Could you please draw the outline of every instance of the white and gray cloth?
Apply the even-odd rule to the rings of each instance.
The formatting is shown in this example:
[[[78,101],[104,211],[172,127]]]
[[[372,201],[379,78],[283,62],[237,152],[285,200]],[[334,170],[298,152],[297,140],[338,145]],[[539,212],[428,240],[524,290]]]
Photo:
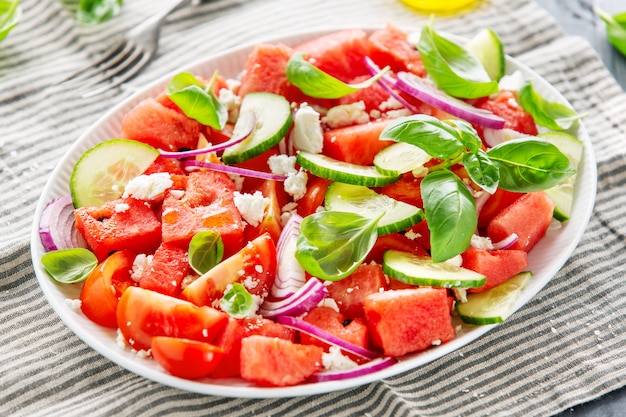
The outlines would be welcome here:
[[[30,232],[36,202],[53,168],[79,135],[118,102],[153,79],[198,59],[240,44],[310,28],[336,26],[384,26],[388,21],[402,27],[420,27],[429,17],[412,12],[398,0],[223,0],[197,4],[174,12],[163,29],[159,54],[150,66],[124,88],[84,100],[69,88],[46,91],[45,87],[86,64],[109,44],[113,38],[147,17],[163,0],[126,0],[120,16],[95,28],[79,28],[56,0],[22,0],[23,16],[17,28],[0,45],[0,415],[17,416],[185,415],[254,416],[547,416],[626,385],[626,287],[625,283],[626,236],[626,97],[586,40],[565,35],[550,16],[531,0],[484,0],[473,12],[437,19],[435,27],[466,37],[489,25],[501,36],[507,52],[538,72],[563,93],[579,113],[589,113],[584,122],[591,137],[598,169],[598,193],[594,211],[583,238],[568,262],[542,291],[507,321],[473,343],[420,368],[389,379],[335,393],[285,399],[244,399],[207,396],[175,389],[135,375],[96,353],[63,324],[46,300],[36,280],[30,254]]]

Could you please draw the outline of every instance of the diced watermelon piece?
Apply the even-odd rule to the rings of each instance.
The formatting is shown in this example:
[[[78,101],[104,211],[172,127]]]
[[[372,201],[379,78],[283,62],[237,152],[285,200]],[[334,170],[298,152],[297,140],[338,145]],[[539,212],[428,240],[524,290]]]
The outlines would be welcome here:
[[[380,109],[382,103],[388,100],[390,96],[388,92],[378,83],[376,83],[366,88],[360,89],[355,92],[337,99],[336,104],[340,105],[356,103],[362,101],[365,106],[365,111],[370,112],[370,111]],[[371,77],[367,75],[365,75],[350,81],[354,84],[362,82]]]
[[[364,64],[364,59],[368,52],[368,45],[367,34],[362,29],[347,29],[338,31],[312,39],[294,47],[294,52],[299,52],[304,53],[306,59],[321,70],[343,81],[348,82],[359,76],[370,74]]]
[[[265,215],[262,221],[256,226],[246,225],[244,232],[245,240],[250,241],[266,232],[269,233],[274,241],[278,242],[282,229],[281,217],[282,211],[282,207],[290,201],[289,197],[285,190],[282,182],[271,180],[265,180],[255,189],[249,192],[253,194],[258,191],[262,193],[264,197],[269,198],[269,205],[267,206]]]
[[[368,123],[326,130],[324,134],[323,154],[338,160],[361,165],[372,165],[375,155],[382,149],[393,143],[393,141],[379,140],[380,134],[392,119],[387,119]]]
[[[519,103],[516,92],[503,91],[494,99],[490,99],[476,105],[476,106],[490,111],[499,116],[505,120],[504,128],[511,129],[529,135],[535,136],[538,134],[537,127],[533,118],[530,114],[523,109]],[[482,128],[477,130],[482,133]]]
[[[380,264],[370,263],[372,264],[362,264],[351,274],[347,277],[341,280],[331,282],[327,287],[330,297],[336,301],[340,311],[346,318],[351,319],[364,316],[363,304],[366,297],[370,294],[377,293],[383,291],[387,288],[387,283]]]
[[[184,248],[164,242],[159,247],[154,254],[153,258],[148,267],[143,272],[139,280],[139,286],[143,288],[152,290],[166,295],[177,296],[180,292],[182,280],[188,275],[190,270],[187,251]]]
[[[318,306],[309,311],[303,318],[303,320],[331,334],[355,345],[368,349],[369,347],[369,337],[367,327],[363,318],[348,319],[342,314],[327,306]],[[302,344],[309,344],[319,346],[328,351],[329,345],[317,338],[304,333],[300,333],[300,340]]]
[[[287,92],[289,84],[286,73],[287,64],[293,51],[290,47],[280,44],[257,44],[248,57],[245,63],[241,79],[241,84],[238,91],[238,95],[242,97],[251,92],[267,92],[282,95],[284,96]]]
[[[383,350],[385,355],[392,356],[401,356],[409,353],[423,350],[431,346],[450,341],[454,338],[454,330],[452,326],[449,302],[446,289],[422,287],[424,288],[391,290],[366,296],[364,304],[365,315],[372,342]]]
[[[144,202],[133,198],[123,198],[108,202],[99,207],[84,206],[74,210],[76,227],[101,263],[112,252],[126,249],[138,253],[152,253],[160,246],[161,236],[161,224],[150,206]],[[124,206],[124,209],[117,209]]]
[[[423,206],[423,201],[421,195],[421,182],[423,177],[416,178],[411,172],[403,174],[399,180],[393,183],[380,188],[380,193],[384,194],[394,199],[422,208]]]
[[[145,175],[149,175],[154,173],[167,172],[173,175],[186,175],[182,168],[181,163],[179,159],[171,158],[166,158],[162,156],[158,156],[155,160],[144,172]]]
[[[418,256],[429,256],[429,255],[424,248],[416,239],[412,239],[401,233],[393,233],[379,236],[378,236],[375,244],[368,254],[365,262],[375,262],[382,265],[383,259],[383,255],[386,250],[392,249],[411,253]]]
[[[426,76],[426,72],[423,65],[421,57],[415,46],[409,43],[407,33],[389,23],[385,29],[374,31],[369,38],[369,57],[381,68],[388,65],[393,72],[407,71],[422,77]]]
[[[322,359],[323,349],[317,346],[297,344],[290,341],[278,338],[256,335],[243,338],[241,349],[241,366],[240,370],[242,378],[260,385],[271,386],[286,386],[295,385],[303,382],[313,374],[322,369]]]
[[[545,236],[552,219],[554,207],[554,203],[547,196],[543,191],[527,193],[523,195],[493,218],[487,228],[487,233],[493,242],[501,241],[513,233],[517,233],[518,241],[509,249],[519,249],[528,252],[536,245],[539,240]]]
[[[233,195],[235,188],[233,181],[224,173],[208,170],[193,172],[188,177],[185,191],[182,197],[171,193],[167,194],[163,203],[162,214],[162,229],[163,241],[175,244],[186,248],[194,235],[198,232],[205,230],[213,230],[220,233],[224,246],[224,258],[237,252],[243,246],[243,231],[244,227],[241,215],[235,205]]]
[[[470,247],[462,254],[463,262],[462,267],[478,272],[486,276],[486,281],[484,285],[478,288],[471,288],[467,290],[470,292],[480,292],[496,286],[504,282],[513,276],[521,272],[528,266],[527,253],[522,250],[507,249],[503,250],[489,250]]]
[[[478,227],[481,228],[487,227],[490,221],[499,213],[511,204],[518,198],[524,194],[505,190],[498,187],[495,192],[489,197],[481,209],[478,215]]]
[[[153,147],[169,151],[176,151],[182,149],[191,149],[195,147],[198,141],[201,127],[200,123],[175,110],[164,106],[151,97],[142,101],[125,115],[122,122],[121,136],[128,139],[132,139],[149,144]]]

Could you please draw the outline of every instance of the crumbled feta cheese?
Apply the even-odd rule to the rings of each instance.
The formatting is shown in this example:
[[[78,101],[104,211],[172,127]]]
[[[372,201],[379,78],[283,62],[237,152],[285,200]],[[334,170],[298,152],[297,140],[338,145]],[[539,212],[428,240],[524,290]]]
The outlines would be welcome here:
[[[297,109],[294,116],[293,128],[290,134],[290,138],[295,149],[315,153],[321,153],[323,148],[323,133],[320,118],[320,114],[310,106],[304,104]]]
[[[228,121],[234,124],[239,116],[239,112],[241,103],[241,97],[237,96],[231,89],[223,88],[218,91],[218,100],[227,111],[229,116]]]
[[[456,256],[449,259],[445,261],[448,264],[459,267],[462,265],[463,260],[461,255],[456,255]]]
[[[414,240],[422,236],[418,233],[412,230],[407,230],[403,235],[409,239]]]
[[[267,162],[269,166],[272,173],[276,175],[286,176],[291,174],[295,174],[299,171],[295,168],[296,161],[296,157],[282,154],[278,154],[269,157]]]
[[[228,89],[235,93],[237,93],[239,88],[241,85],[241,81],[237,79],[228,78],[225,82]]]
[[[522,73],[518,70],[509,75],[504,75],[499,81],[499,90],[518,91],[520,90],[524,83],[524,78]]]
[[[398,100],[393,97],[389,97],[386,101],[380,103],[379,108],[381,111],[398,110],[404,108],[402,104]]]
[[[230,173],[228,175],[235,185],[235,189],[240,192],[243,188],[243,184],[246,178],[238,174]]]
[[[197,279],[197,276],[192,275],[188,275],[184,277],[181,282],[181,290],[183,290],[189,285]]]
[[[176,199],[180,199],[184,196],[185,192],[184,190],[170,190],[169,194],[174,198]]]
[[[124,203],[119,203],[115,205],[115,212],[120,213],[126,212],[130,207],[128,204]]]
[[[245,280],[243,281],[242,285],[247,289],[253,289],[257,287],[259,283],[259,280],[255,279],[251,276],[247,276]],[[261,273],[262,271],[262,266],[261,268]],[[259,266],[261,265],[256,265]]]
[[[322,353],[322,364],[326,370],[346,370],[354,368],[358,366],[358,364],[349,358],[343,355],[339,347],[335,346],[331,346],[328,353]]]
[[[394,118],[407,117],[412,115],[413,114],[410,110],[406,109],[399,109],[395,110],[391,110],[385,113],[390,118]]]
[[[322,122],[332,128],[344,127],[356,124],[364,124],[369,122],[370,120],[369,114],[365,110],[365,105],[363,101],[353,103],[335,106],[330,109],[326,115],[322,118]]]
[[[149,266],[153,258],[153,255],[139,254],[135,257],[132,267],[131,277],[135,282],[139,282],[140,279],[144,272]]]
[[[467,300],[467,292],[466,288],[452,288],[453,292],[456,300],[457,300],[463,303],[468,301]]]
[[[75,311],[79,311],[81,307],[82,303],[83,302],[79,299],[65,299],[65,304],[71,309]]]
[[[489,237],[485,237],[474,234],[471,238],[470,245],[475,248],[480,249],[492,250],[495,248],[494,247],[490,238]]]
[[[146,175],[140,175],[129,181],[125,188],[123,197],[133,197],[140,200],[153,200],[163,194],[166,189],[170,188],[173,184],[170,174],[165,172]]]
[[[332,309],[336,311],[336,312],[340,312],[336,300],[332,298],[328,297],[325,297],[318,305],[318,306],[323,307],[327,307]]]
[[[436,339],[438,340],[434,340],[432,343],[433,346],[437,346],[442,344],[440,343],[442,343],[440,339]]]
[[[263,220],[266,210],[270,203],[270,199],[266,197],[259,191],[257,191],[253,194],[241,193],[235,190],[234,195],[234,203],[245,221],[252,226],[255,227]]]
[[[307,190],[306,184],[307,186],[308,177],[305,171],[301,170],[296,174],[292,174],[288,175],[284,182],[284,188],[287,193],[293,197],[296,201],[302,198],[305,194]]]

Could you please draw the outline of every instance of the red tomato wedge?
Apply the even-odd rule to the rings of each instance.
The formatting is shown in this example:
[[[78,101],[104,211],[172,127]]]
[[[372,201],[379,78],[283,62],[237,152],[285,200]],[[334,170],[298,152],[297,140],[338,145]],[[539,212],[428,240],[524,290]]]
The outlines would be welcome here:
[[[152,337],[151,352],[153,357],[166,371],[175,376],[188,379],[198,379],[208,376],[220,363],[224,355],[223,350],[219,347],[203,342],[186,339],[163,336]]]
[[[228,317],[225,313],[208,306],[199,307],[187,301],[137,287],[130,287],[122,294],[117,309],[117,324],[122,334],[129,345],[136,350],[148,350],[151,346],[152,338],[156,336],[169,336],[189,339],[207,343],[211,343],[227,324]]]
[[[128,287],[136,285],[130,276],[135,255],[132,251],[118,251],[113,254],[92,271],[92,272],[84,283],[80,293],[81,307],[81,311],[91,320],[96,323],[105,327],[113,328],[117,327],[116,311],[119,298]]]

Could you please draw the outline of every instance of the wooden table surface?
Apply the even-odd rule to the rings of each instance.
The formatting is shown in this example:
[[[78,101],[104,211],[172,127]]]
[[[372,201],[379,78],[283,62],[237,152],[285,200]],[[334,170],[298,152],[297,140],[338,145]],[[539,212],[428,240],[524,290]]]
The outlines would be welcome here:
[[[582,36],[590,42],[606,66],[626,92],[626,58],[622,55],[607,41],[605,25],[595,14],[593,10],[594,5],[612,14],[619,12],[626,12],[626,0],[535,0],[553,16],[568,34]],[[557,417],[621,417],[626,416],[626,388],[622,388],[598,399],[567,410]]]

